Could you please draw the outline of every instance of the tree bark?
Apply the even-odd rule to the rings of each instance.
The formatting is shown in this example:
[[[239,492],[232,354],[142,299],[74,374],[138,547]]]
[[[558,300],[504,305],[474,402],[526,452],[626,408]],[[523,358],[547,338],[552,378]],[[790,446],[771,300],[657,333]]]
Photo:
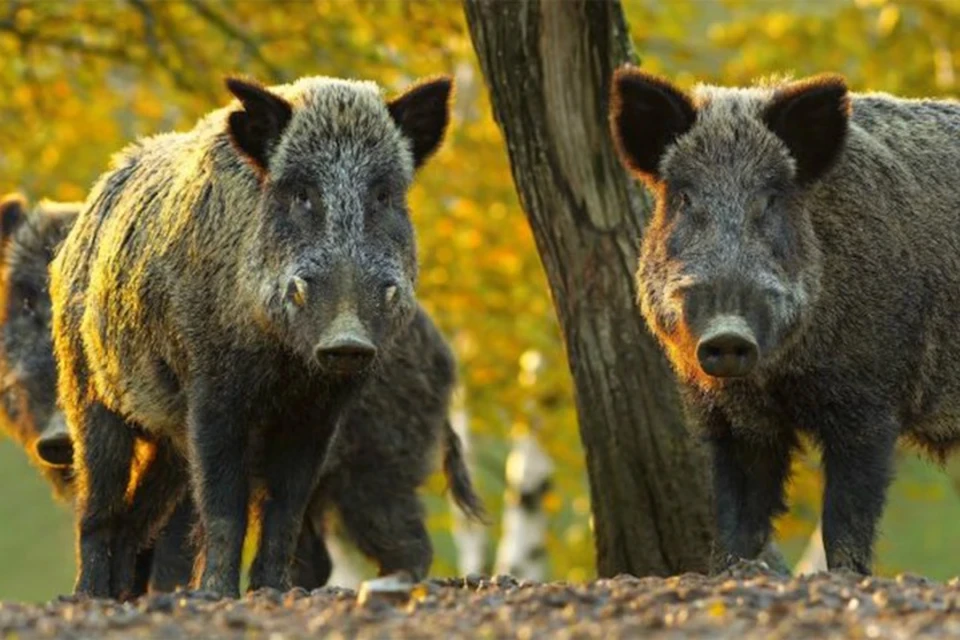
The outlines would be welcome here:
[[[589,473],[598,574],[668,575],[686,571],[707,572],[712,544],[713,524],[706,452],[684,427],[672,372],[636,308],[634,282],[639,240],[651,207],[644,191],[619,164],[609,134],[607,115],[610,78],[615,68],[634,59],[620,2],[580,0],[525,0],[515,1],[463,0],[470,32],[490,94],[495,117],[506,140],[513,176],[546,272],[563,333],[574,382],[580,432]]]

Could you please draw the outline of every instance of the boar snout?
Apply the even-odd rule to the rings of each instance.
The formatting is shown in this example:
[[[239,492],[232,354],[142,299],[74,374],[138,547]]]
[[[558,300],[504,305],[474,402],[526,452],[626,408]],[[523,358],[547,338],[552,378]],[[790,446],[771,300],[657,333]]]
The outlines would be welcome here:
[[[343,312],[335,319],[325,337],[318,342],[314,349],[314,357],[320,366],[328,372],[340,375],[350,375],[362,372],[371,364],[377,354],[377,350],[356,314],[351,312]]]
[[[753,370],[759,355],[758,344],[749,326],[744,319],[738,316],[722,316],[712,320],[697,344],[697,358],[701,368],[706,374],[715,377],[741,377],[747,375]]]
[[[51,418],[41,433],[35,445],[38,457],[46,464],[53,467],[66,467],[71,465],[73,461],[73,444],[63,414],[58,411]]]
[[[345,374],[357,373],[365,369],[372,361],[376,354],[376,348],[368,341],[352,336],[339,336],[330,342],[317,345],[314,352],[315,357],[322,367],[336,373]]]

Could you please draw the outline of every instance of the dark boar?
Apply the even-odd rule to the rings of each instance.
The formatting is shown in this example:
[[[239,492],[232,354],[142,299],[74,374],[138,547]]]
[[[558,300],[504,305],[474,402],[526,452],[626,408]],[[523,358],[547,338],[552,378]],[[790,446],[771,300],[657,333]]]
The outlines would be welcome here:
[[[822,450],[825,479],[823,529],[828,568],[870,573],[876,528],[891,477],[895,443],[902,434],[942,458],[960,443],[960,342],[955,329],[960,300],[960,103],[946,100],[907,100],[884,94],[850,94],[842,77],[832,75],[740,88],[699,87],[689,95],[666,82],[633,69],[623,69],[614,77],[611,116],[612,133],[625,164],[644,180],[658,201],[643,240],[636,280],[641,313],[662,344],[679,377],[686,409],[712,443],[719,541],[728,558],[755,557],[771,534],[771,518],[786,511],[784,488],[799,432],[809,433]]]
[[[348,410],[323,468],[298,547],[294,584],[310,589],[324,585],[330,573],[330,560],[323,543],[324,519],[330,508],[338,511],[346,533],[362,552],[378,565],[379,575],[400,574],[415,581],[426,577],[434,552],[425,524],[425,512],[416,491],[431,473],[438,449],[442,449],[444,471],[455,502],[469,516],[484,521],[484,510],[473,490],[461,449],[461,444],[448,419],[451,397],[456,380],[455,359],[442,335],[422,308],[418,308],[413,321],[398,339],[395,348],[378,363],[356,406]]]
[[[23,197],[12,194],[0,200],[0,250],[3,262],[0,277],[0,324],[3,336],[0,357],[0,378],[2,382],[2,399],[0,413],[3,429],[23,448],[31,461],[50,483],[57,498],[64,500],[71,498],[71,486],[69,437],[63,415],[56,403],[56,363],[54,359],[51,332],[51,308],[47,279],[48,266],[56,248],[65,237],[80,208],[80,203],[53,203],[44,201],[31,209]]]
[[[203,531],[201,589],[238,596],[241,553],[251,495],[263,495],[261,538],[250,576],[250,589],[289,587],[291,563],[303,516],[329,442],[344,408],[356,397],[376,358],[384,358],[415,314],[416,249],[405,198],[415,171],[440,144],[446,128],[451,80],[431,80],[386,103],[375,84],[315,77],[272,88],[232,78],[226,84],[239,101],[206,116],[191,131],[149,137],[123,150],[94,188],[50,270],[60,397],[77,451],[79,571],[75,590],[81,594],[122,596],[130,592],[135,552],[165,519],[190,479]],[[143,437],[154,449],[127,498],[134,440]]]
[[[4,429],[14,437],[51,485],[58,500],[73,500],[74,488],[72,466],[73,448],[63,415],[56,404],[56,372],[51,333],[51,306],[48,283],[48,268],[56,249],[68,233],[83,203],[42,201],[31,208],[21,195],[9,195],[0,202],[0,231],[2,235],[3,270],[0,279],[0,305],[3,315],[0,325],[3,335],[0,375],[4,382],[0,415]],[[183,504],[161,534],[156,549],[145,549],[138,558],[137,593],[144,593],[149,586],[158,591],[167,591],[189,582],[194,556],[188,535],[192,523],[191,504]]]

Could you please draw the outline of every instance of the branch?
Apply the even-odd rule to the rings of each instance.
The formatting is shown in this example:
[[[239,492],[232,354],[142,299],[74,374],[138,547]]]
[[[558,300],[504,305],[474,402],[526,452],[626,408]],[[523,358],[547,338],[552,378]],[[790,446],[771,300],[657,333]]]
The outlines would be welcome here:
[[[144,34],[147,47],[152,54],[154,60],[170,77],[177,88],[187,93],[192,93],[196,91],[196,87],[182,72],[173,65],[168,55],[164,52],[159,38],[157,34],[157,23],[156,16],[150,6],[143,0],[127,0],[142,17],[145,32]]]
[[[260,44],[249,35],[233,25],[223,16],[215,11],[210,5],[200,0],[187,0],[187,5],[191,7],[195,12],[228,37],[240,43],[245,51],[262,66],[266,69],[269,77],[269,84],[280,84],[286,81],[286,74],[278,67],[269,61],[262,53],[260,49]]]
[[[21,46],[28,49],[33,45],[56,49],[67,52],[72,52],[124,62],[132,62],[132,58],[124,48],[120,47],[93,44],[76,37],[57,37],[41,35],[40,30],[20,30],[13,20],[8,19],[0,21],[0,32],[8,33],[17,39]]]

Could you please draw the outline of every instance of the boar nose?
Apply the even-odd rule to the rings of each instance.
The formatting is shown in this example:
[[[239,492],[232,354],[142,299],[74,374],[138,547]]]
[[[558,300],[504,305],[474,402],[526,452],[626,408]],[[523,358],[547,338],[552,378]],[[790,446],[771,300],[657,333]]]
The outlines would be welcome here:
[[[37,454],[41,461],[50,466],[57,467],[71,466],[73,459],[73,448],[72,443],[63,414],[57,411],[41,433],[35,445]]]
[[[371,363],[376,354],[376,349],[368,340],[355,336],[345,336],[341,335],[328,342],[317,345],[314,352],[315,357],[322,367],[333,372],[345,375],[361,372]]]
[[[709,323],[697,346],[697,356],[701,369],[708,375],[715,377],[740,377],[749,374],[753,369],[758,359],[759,349],[753,333],[743,318],[736,316],[728,316],[715,319]]]
[[[343,375],[347,375],[363,371],[373,360],[377,351],[374,345],[361,336],[340,334],[329,340],[317,345],[314,351],[314,355],[318,363],[326,370]]]

